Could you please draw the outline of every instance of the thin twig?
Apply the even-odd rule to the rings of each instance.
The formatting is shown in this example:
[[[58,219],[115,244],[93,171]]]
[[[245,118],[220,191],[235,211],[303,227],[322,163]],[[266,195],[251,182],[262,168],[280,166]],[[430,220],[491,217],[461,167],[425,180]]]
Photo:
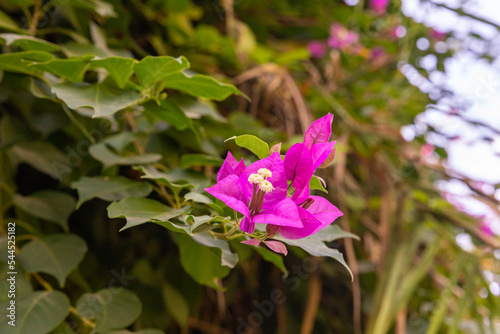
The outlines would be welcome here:
[[[303,334],[309,334],[313,331],[317,313],[319,306],[321,298],[322,285],[321,278],[319,274],[319,271],[315,271],[310,278],[308,289],[308,296],[300,333]]]
[[[36,34],[38,24],[42,14],[41,8],[42,4],[42,0],[35,0],[34,5],[34,11],[31,22],[29,28],[29,32],[30,36],[35,36]]]

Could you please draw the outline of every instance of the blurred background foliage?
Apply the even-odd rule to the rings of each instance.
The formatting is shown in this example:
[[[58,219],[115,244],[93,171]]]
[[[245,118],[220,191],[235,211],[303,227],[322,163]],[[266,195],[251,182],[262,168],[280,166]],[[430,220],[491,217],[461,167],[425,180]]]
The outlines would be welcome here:
[[[74,254],[76,267],[65,280],[64,272],[52,276],[42,272],[17,276],[20,295],[57,286],[70,298],[52,295],[62,308],[82,302],[82,295],[110,287],[118,279],[126,289],[113,297],[123,303],[126,313],[116,313],[117,322],[135,333],[158,333],[152,327],[168,333],[414,333],[499,333],[500,302],[490,291],[490,282],[499,278],[500,270],[493,251],[500,248],[500,239],[479,229],[478,221],[455,209],[434,185],[437,180],[456,178],[470,184],[468,179],[442,166],[447,151],[437,148],[429,160],[420,148],[425,145],[424,132],[408,143],[399,130],[436,101],[410,83],[400,69],[408,63],[420,77],[429,74],[417,64],[422,55],[435,54],[439,71],[452,51],[436,52],[435,44],[449,38],[401,14],[400,1],[390,1],[386,11],[376,12],[364,0],[351,7],[342,1],[254,0],[195,1],[40,0],[0,1],[0,6],[1,49],[0,72],[1,205],[4,235],[8,221],[17,221],[17,245],[23,245],[24,234],[61,235],[61,229],[86,241],[69,241],[58,250]],[[105,137],[118,133],[134,133],[134,137],[105,147],[118,155],[131,150],[131,143],[147,154],[161,154],[159,162],[169,170],[181,167],[197,175],[200,188],[213,182],[218,161],[230,149],[236,157],[250,157],[248,152],[224,140],[235,135],[254,134],[272,145],[282,141],[285,149],[300,139],[304,130],[315,119],[331,112],[335,115],[333,130],[338,152],[333,166],[321,172],[328,186],[328,196],[345,214],[335,223],[361,237],[359,241],[348,239],[333,241],[330,245],[341,250],[354,274],[354,283],[338,261],[307,259],[306,253],[296,250],[283,259],[290,276],[284,279],[280,261],[269,252],[260,255],[231,242],[241,261],[224,279],[218,281],[219,290],[201,285],[185,272],[179,260],[179,248],[190,240],[153,223],[118,233],[124,220],[108,218],[106,201],[94,198],[73,211],[77,195],[71,184],[86,175],[122,176],[139,181],[139,172],[125,165],[98,159],[95,154],[71,154],[85,138],[84,130]],[[181,86],[155,90],[169,95],[170,109],[179,107],[187,125],[178,119],[162,118],[170,127],[152,126],[148,115],[121,111],[107,122],[88,117],[91,113],[70,94],[50,98],[44,80],[54,85],[63,82],[108,82],[100,71],[87,72],[77,67],[27,67],[24,60],[5,57],[29,49],[54,53],[60,58],[110,57],[183,56],[189,60],[191,70],[234,85],[251,99],[222,92],[220,96],[185,95]],[[93,329],[87,318],[72,308],[65,320],[47,330],[56,333],[88,333]],[[345,46],[329,48],[334,22],[359,35],[357,41]],[[121,109],[139,98],[112,92],[110,109]],[[61,180],[50,168],[50,162],[76,160]],[[33,194],[58,210],[36,215]],[[457,244],[456,235],[470,233],[474,246],[466,251]],[[268,315],[264,306],[277,288],[285,302],[275,303]],[[476,195],[498,210],[498,200],[474,188]],[[415,46],[421,36],[430,40],[431,48],[423,52]],[[129,88],[112,69],[106,68],[120,89]],[[185,154],[201,154],[212,157],[190,163]],[[100,314],[92,320],[106,324],[102,328],[118,328]],[[35,52],[28,58],[40,62],[51,60]],[[60,194],[54,199],[39,191],[52,191]],[[312,48],[311,41],[318,41],[316,56]],[[336,38],[344,38],[348,32],[343,31]],[[443,88],[440,94],[454,94]],[[3,275],[1,289],[7,288]],[[21,38],[6,34],[33,36]],[[478,57],[491,58],[486,52]]]

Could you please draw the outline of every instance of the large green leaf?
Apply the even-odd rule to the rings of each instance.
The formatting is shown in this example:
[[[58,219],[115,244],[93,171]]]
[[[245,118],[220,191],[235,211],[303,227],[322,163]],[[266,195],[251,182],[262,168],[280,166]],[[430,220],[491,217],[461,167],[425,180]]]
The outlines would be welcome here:
[[[67,59],[55,59],[40,63],[34,63],[30,64],[30,66],[53,74],[73,82],[79,82],[83,81],[83,77],[88,64],[88,60],[79,58],[71,58]]]
[[[141,178],[158,180],[159,181],[174,191],[178,192],[181,188],[192,188],[193,186],[189,179],[181,174],[176,172],[175,170],[171,170],[166,172],[162,172],[157,169],[151,165],[146,166],[136,166],[133,168],[145,174]]]
[[[180,108],[174,103],[170,102],[164,99],[159,105],[153,101],[150,101],[144,104],[143,105],[145,113],[150,115],[169,124],[173,126],[179,130],[184,130],[188,128],[192,127],[192,122]]]
[[[198,233],[193,235],[192,238],[198,243],[211,248],[215,249],[221,259],[221,264],[230,268],[234,268],[238,261],[238,255],[230,250],[228,242],[226,240],[218,239],[213,238],[211,235],[205,232],[206,233]]]
[[[4,40],[7,46],[12,46],[17,47],[23,50],[29,51],[31,50],[36,51],[55,52],[60,49],[58,45],[48,42],[42,39],[40,39],[30,36],[11,33],[4,33],[0,35],[0,39]]]
[[[62,179],[66,172],[70,171],[70,169],[66,163],[66,158],[63,153],[50,143],[49,142],[35,141],[30,142],[22,142],[12,147],[12,150],[17,158],[21,161],[29,164],[36,169],[49,175],[56,179]]]
[[[181,234],[176,234],[175,238],[177,239],[180,252],[180,258],[182,266],[187,273],[196,281],[201,284],[209,286],[215,289],[221,289],[218,283],[218,280],[228,275],[230,271],[230,267],[222,265],[220,253],[212,248],[204,246],[193,240],[193,238],[189,236]]]
[[[125,218],[127,222],[125,226],[120,229],[119,231],[151,221],[165,221],[178,216],[185,212],[183,209],[174,209],[164,205],[152,199],[129,197],[118,202],[114,202],[108,206],[108,216],[111,218]]]
[[[342,254],[336,249],[329,248],[325,243],[311,237],[304,238],[295,240],[287,239],[280,237],[275,237],[273,238],[291,246],[296,246],[302,249],[308,253],[314,256],[324,256],[332,258],[336,260],[342,264],[348,271],[353,280],[353,275],[350,269],[344,259]]]
[[[77,205],[77,209],[83,203],[95,197],[108,201],[115,201],[130,197],[143,197],[149,195],[153,189],[148,182],[135,182],[125,177],[119,176],[97,176],[95,177],[83,177],[78,181],[71,184],[72,189],[77,189],[79,197]]]
[[[64,286],[66,278],[69,274],[82,260],[87,251],[87,247],[85,241],[76,235],[70,234],[51,234],[51,235],[40,237],[33,240],[22,247],[18,255],[18,259],[21,265],[26,271],[34,273],[39,272],[43,272],[54,276],[58,281],[61,287]]]
[[[102,289],[95,293],[87,293],[80,297],[77,302],[76,307],[78,314],[87,319],[95,320],[96,325],[94,329],[96,333],[103,333],[112,330],[121,329],[130,325],[137,319],[141,312],[142,306],[138,297],[132,292],[123,288],[111,288],[109,289]]]
[[[201,154],[184,154],[181,158],[181,167],[186,168],[194,166],[216,166],[218,167],[222,165],[223,161],[220,157],[212,156]]]
[[[263,141],[259,138],[255,136],[251,135],[243,135],[239,136],[236,136],[226,139],[226,141],[234,139],[236,144],[239,146],[247,149],[259,157],[259,159],[265,159],[269,154],[269,148],[268,144]]]
[[[193,75],[182,72],[183,73],[175,73],[165,78],[165,87],[182,91],[187,93],[193,96],[205,98],[218,101],[222,101],[232,94],[243,95],[236,87],[230,84],[222,83],[211,77],[199,74]]]
[[[132,58],[118,57],[107,57],[107,58],[91,60],[90,64],[90,68],[103,68],[109,73],[116,83],[120,88],[124,88],[129,78],[132,74],[134,70],[134,66],[138,61]]]
[[[185,57],[181,57],[177,58],[166,56],[157,57],[147,56],[135,65],[134,70],[138,79],[140,84],[144,87],[148,87],[157,82],[164,79],[169,76],[184,69],[189,68],[189,63]]]
[[[75,207],[75,201],[73,197],[63,192],[50,190],[44,190],[35,193],[29,196],[23,196],[16,194],[13,199],[15,205],[33,216],[41,218],[61,225],[66,232],[68,229],[68,219]]]
[[[44,334],[49,332],[56,327],[59,323],[65,319],[69,312],[70,305],[68,297],[60,291],[53,290],[42,292],[38,291],[16,298],[16,321],[14,327],[7,323],[11,320],[4,315],[0,320],[0,333],[17,334]],[[6,302],[1,304],[1,309],[4,310],[10,305]]]
[[[122,109],[135,104],[139,102],[140,94],[132,90],[123,90],[114,88],[101,83],[87,84],[89,83],[65,83],[56,85],[52,89],[53,93],[60,99],[66,103],[71,109],[75,109],[83,107],[90,107],[94,109],[93,118],[109,116]]]
[[[55,57],[51,54],[46,52],[38,51],[26,51],[22,52],[1,54],[0,57],[0,70],[21,73],[41,77],[43,72],[39,69],[29,66],[30,63],[35,61],[42,62],[49,61]]]
[[[3,28],[12,31],[19,31],[20,29],[16,23],[11,17],[1,10],[0,11],[0,28]]]
[[[125,165],[146,164],[153,163],[159,161],[162,157],[161,155],[153,153],[146,153],[138,155],[129,155],[125,156],[119,155],[114,152],[108,146],[109,143],[105,142],[100,142],[100,143],[89,146],[89,152],[92,157],[100,162],[104,165],[104,169],[114,165]]]

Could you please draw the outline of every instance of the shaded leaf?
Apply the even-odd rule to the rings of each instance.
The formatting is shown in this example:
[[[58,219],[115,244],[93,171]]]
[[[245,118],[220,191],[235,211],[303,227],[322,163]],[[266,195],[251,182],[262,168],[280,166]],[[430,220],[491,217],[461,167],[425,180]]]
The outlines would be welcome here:
[[[45,220],[59,224],[66,232],[68,229],[68,219],[75,207],[75,201],[73,197],[63,192],[48,190],[43,190],[28,196],[24,196],[16,194],[13,199],[15,205],[33,216],[41,218]]]
[[[219,253],[214,249],[204,246],[193,240],[193,238],[189,236],[181,234],[178,234],[174,237],[177,238],[180,255],[181,264],[185,271],[196,281],[201,284],[220,290],[221,288],[218,283],[218,280],[228,275],[230,271],[229,267],[222,265],[220,253]]]
[[[99,290],[97,293],[86,293],[79,298],[76,305],[77,312],[83,317],[88,319],[95,320],[95,331],[101,333],[115,329],[120,329],[129,326],[137,319],[141,312],[142,306],[138,297],[132,292],[123,288],[111,288]]]
[[[107,209],[109,218],[125,218],[127,222],[125,226],[120,229],[119,231],[151,221],[165,221],[178,216],[185,212],[183,209],[174,209],[154,200],[144,198],[128,197],[118,202],[114,202],[109,205]]]
[[[32,240],[21,248],[18,257],[20,264],[26,271],[34,273],[39,272],[43,272],[54,276],[58,281],[61,287],[64,287],[66,277],[82,260],[87,251],[87,247],[85,241],[76,235],[68,234],[53,234]]]
[[[64,320],[69,313],[70,303],[68,297],[60,291],[53,290],[51,291],[35,292],[16,298],[16,326],[14,327],[8,324],[9,318],[5,316],[1,317],[0,322],[0,332],[12,334],[44,334],[49,332],[57,326],[60,322]],[[6,303],[2,303],[0,307],[4,310],[9,306],[7,301]]]
[[[104,166],[104,169],[114,165],[125,165],[144,164],[153,163],[159,161],[162,157],[161,155],[153,153],[146,153],[138,155],[131,155],[125,156],[119,155],[113,152],[108,146],[109,142],[103,142],[89,146],[89,151],[90,155],[95,159],[101,162]]]
[[[47,174],[56,179],[61,179],[70,168],[66,163],[65,155],[49,142],[35,141],[30,142],[24,142],[13,146],[12,150],[19,160],[27,163],[38,170]]]
[[[194,166],[216,166],[218,167],[222,165],[223,161],[220,157],[212,156],[201,154],[184,154],[181,158],[181,167],[186,168]]]
[[[342,264],[348,271],[351,276],[351,279],[353,279],[353,275],[350,269],[344,259],[342,254],[337,249],[333,249],[326,246],[323,242],[319,242],[313,238],[309,237],[295,240],[287,239],[280,237],[273,237],[282,242],[291,246],[296,246],[302,249],[308,253],[315,256],[324,256],[332,258],[336,260]]]
[[[151,185],[147,182],[135,182],[125,177],[119,176],[98,176],[94,177],[83,177],[78,181],[71,184],[72,189],[77,189],[79,197],[77,205],[77,209],[85,202],[96,197],[106,201],[115,201],[130,197],[144,197],[150,194],[152,190]]]
[[[135,104],[139,102],[140,95],[137,91],[116,89],[105,85],[101,83],[87,84],[89,83],[66,83],[56,85],[52,88],[52,92],[60,99],[66,103],[71,109],[75,109],[83,107],[91,107],[94,111],[93,118],[109,116],[122,109]]]
[[[195,241],[205,246],[212,248],[216,248],[216,252],[220,253],[221,260],[221,264],[230,268],[234,268],[238,261],[238,255],[230,250],[228,242],[224,240],[220,239],[214,239],[210,234],[206,233],[197,233],[192,236]]]
[[[181,109],[174,103],[170,102],[166,100],[162,100],[159,105],[153,101],[149,101],[143,105],[145,113],[153,116],[173,126],[179,130],[183,130],[192,127],[191,121]]]

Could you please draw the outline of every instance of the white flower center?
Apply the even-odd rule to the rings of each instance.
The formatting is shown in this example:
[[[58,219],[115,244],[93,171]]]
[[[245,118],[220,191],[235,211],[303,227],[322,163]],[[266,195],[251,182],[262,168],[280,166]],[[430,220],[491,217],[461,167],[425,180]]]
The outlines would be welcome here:
[[[259,183],[259,189],[265,193],[268,193],[275,189],[274,188],[272,184],[272,183],[267,180],[264,180]]]
[[[264,180],[268,178],[272,177],[272,172],[268,169],[264,168],[260,168],[258,171],[258,174],[264,178]]]
[[[248,179],[248,181],[252,184],[258,184],[264,181],[264,177],[258,174],[251,174]]]

